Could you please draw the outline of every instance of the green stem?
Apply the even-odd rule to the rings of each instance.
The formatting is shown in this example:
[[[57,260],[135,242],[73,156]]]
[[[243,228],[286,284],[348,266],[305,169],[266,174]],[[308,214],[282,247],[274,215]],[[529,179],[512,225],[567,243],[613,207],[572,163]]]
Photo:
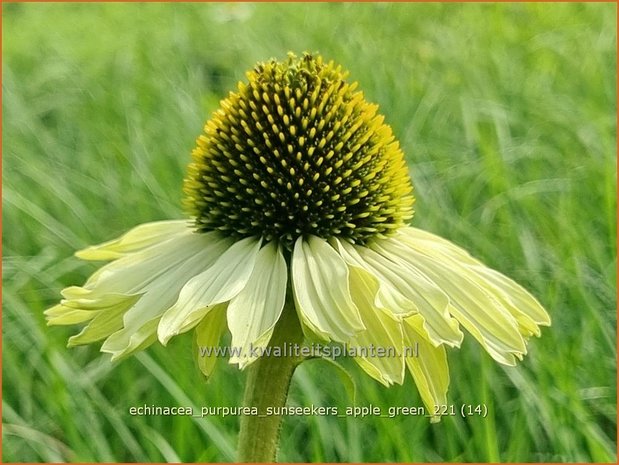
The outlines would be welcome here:
[[[257,407],[259,416],[247,415],[241,417],[239,439],[238,462],[275,462],[281,424],[283,417],[279,415],[267,415],[267,407],[281,407],[285,406],[291,379],[296,366],[302,361],[303,357],[287,356],[278,356],[272,351],[278,346],[283,352],[285,347],[288,353],[291,346],[301,344],[303,340],[303,335],[293,303],[288,300],[276,326],[269,345],[271,349],[271,356],[264,355],[252,364],[249,369],[243,403],[245,407]]]

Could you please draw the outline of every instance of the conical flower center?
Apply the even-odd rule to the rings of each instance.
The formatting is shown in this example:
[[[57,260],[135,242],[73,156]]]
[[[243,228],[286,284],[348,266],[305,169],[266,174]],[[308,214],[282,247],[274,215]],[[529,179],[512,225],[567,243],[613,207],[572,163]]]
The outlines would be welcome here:
[[[262,63],[248,73],[248,83],[239,83],[238,92],[231,92],[207,123],[194,151],[185,184],[186,206],[199,231],[218,230],[237,237],[260,236],[267,240],[278,240],[288,247],[299,235],[312,234],[327,239],[334,236],[362,245],[375,236],[387,234],[412,216],[412,187],[402,152],[389,127],[377,113],[377,106],[366,102],[361,92],[355,91],[356,83],[349,84],[344,80],[347,75],[332,63],[324,64],[321,58],[306,54],[301,58],[290,55],[287,61]]]

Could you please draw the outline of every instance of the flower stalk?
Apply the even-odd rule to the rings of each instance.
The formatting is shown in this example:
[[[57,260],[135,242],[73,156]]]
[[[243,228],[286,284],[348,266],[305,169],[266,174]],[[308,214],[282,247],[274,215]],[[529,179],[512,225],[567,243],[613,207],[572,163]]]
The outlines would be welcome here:
[[[281,356],[275,350],[271,350],[269,354],[265,354],[249,367],[243,403],[244,407],[256,407],[258,411],[258,416],[248,415],[241,417],[238,451],[238,462],[275,462],[277,453],[281,424],[283,419],[282,415],[267,415],[267,408],[272,407],[276,408],[285,406],[292,376],[297,366],[303,361],[303,357],[292,354]],[[281,317],[276,326],[269,346],[273,349],[279,346],[284,354],[286,345],[302,343],[304,337],[292,300],[288,298]]]

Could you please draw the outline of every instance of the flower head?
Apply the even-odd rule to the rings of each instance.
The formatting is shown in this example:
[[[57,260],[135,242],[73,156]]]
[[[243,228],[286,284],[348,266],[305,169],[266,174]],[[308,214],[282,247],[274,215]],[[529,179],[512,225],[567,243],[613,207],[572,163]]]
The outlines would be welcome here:
[[[526,340],[551,322],[545,310],[526,290],[499,272],[490,269],[447,240],[405,224],[412,216],[412,187],[401,149],[374,105],[368,103],[340,67],[307,53],[298,58],[291,54],[286,61],[259,63],[222,103],[198,139],[185,183],[185,204],[191,219],[142,224],[118,239],[77,252],[80,259],[111,260],[81,286],[62,290],[63,301],[46,312],[50,324],[88,324],[68,342],[70,346],[104,340],[101,350],[118,360],[159,340],[164,345],[176,335],[195,329],[199,346],[216,346],[227,327],[232,336],[231,362],[243,367],[257,358],[250,349],[267,346],[287,300],[292,302],[306,335],[344,344],[347,348],[379,347],[396,349],[387,357],[372,357],[360,349],[355,360],[371,376],[386,385],[402,382],[407,367],[431,411],[433,405],[444,404],[449,380],[445,347],[459,347],[465,329],[500,363],[513,365],[526,354]],[[211,373],[214,358],[198,357],[203,373]],[[415,354],[404,350],[415,346]]]
[[[412,216],[412,187],[402,152],[390,128],[377,113],[378,107],[366,102],[356,83],[350,84],[345,81],[346,73],[332,63],[324,64],[321,58],[306,54],[298,60],[293,54],[284,62],[273,61],[257,65],[248,75],[248,83],[240,83],[237,91],[221,102],[221,107],[206,124],[204,134],[199,138],[185,184],[186,205],[199,231],[218,231],[237,238],[258,237],[290,247],[298,237],[312,235],[327,239],[334,236],[360,245],[399,228]]]

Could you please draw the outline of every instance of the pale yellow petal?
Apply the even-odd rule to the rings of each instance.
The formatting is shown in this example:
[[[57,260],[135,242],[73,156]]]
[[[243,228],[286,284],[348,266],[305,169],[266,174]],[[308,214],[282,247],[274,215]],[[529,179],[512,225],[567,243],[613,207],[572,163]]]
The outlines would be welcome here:
[[[61,300],[60,304],[46,311],[45,314],[49,325],[65,324],[65,325],[89,322],[80,333],[71,337],[68,342],[69,347],[81,344],[87,344],[105,338],[123,327],[123,314],[133,306],[139,299],[141,295],[105,294],[96,299],[83,298],[89,291],[74,287],[63,290],[63,294],[71,298]]]
[[[80,288],[68,288],[63,290],[63,294],[77,298],[63,299],[59,304],[45,311],[48,325],[72,325],[90,321],[80,335],[91,330],[99,325],[101,321],[110,316],[101,316],[111,314],[120,315],[131,307],[141,297],[137,295],[111,294],[106,294],[97,299],[86,299],[81,297],[89,292]],[[111,331],[104,335],[107,336],[114,331]],[[72,345],[70,340],[68,345]]]
[[[372,275],[374,279],[378,282],[379,288],[375,298],[375,302],[376,306],[387,309],[395,314],[404,317],[420,312],[416,304],[405,296],[399,289],[403,286],[398,276],[393,274],[389,268],[385,268],[381,263],[371,263],[365,260],[359,253],[358,248],[347,242],[332,239],[339,253],[349,266],[354,266],[365,270]]]
[[[315,236],[304,238],[300,237],[295,244],[292,259],[292,281],[296,308],[303,323],[317,335],[325,339],[329,339],[340,342],[345,342],[357,333],[365,329],[361,320],[358,310],[352,300],[349,289],[348,268],[345,262],[335,250],[324,240]]]
[[[243,290],[229,302],[227,314],[228,327],[232,335],[231,346],[239,349],[243,352],[230,359],[230,363],[238,363],[241,369],[257,359],[251,352],[252,346],[258,354],[268,344],[276,324],[283,310],[286,294],[287,278],[287,265],[281,250],[275,243],[271,242],[262,248],[257,256],[255,266],[247,283]]]
[[[220,303],[227,302],[241,292],[246,285],[252,272],[260,248],[261,240],[254,238],[247,238],[238,241],[222,253],[215,263],[186,283],[180,292],[176,303],[164,313],[159,324],[158,333],[159,340],[164,345],[174,336],[190,329],[200,321],[194,315],[204,316],[209,308]]]
[[[76,256],[85,260],[113,260],[149,247],[169,239],[174,235],[190,231],[190,223],[186,220],[179,220],[175,221],[161,221],[142,224],[132,229],[119,238],[97,245],[89,247],[80,251],[76,252]]]
[[[451,303],[450,311],[467,330],[477,339],[493,358],[503,364],[514,365],[526,352],[525,342],[520,333],[517,321],[501,303],[481,288],[476,282],[477,277],[476,273],[456,259],[439,255],[422,241],[402,241],[399,235],[384,241],[383,245],[393,253],[404,257],[411,267],[420,271],[437,285],[450,297]]]
[[[470,267],[473,272],[477,272],[480,278],[478,281],[489,293],[491,293],[501,300],[504,305],[516,319],[522,329],[538,336],[541,334],[538,325],[548,326],[552,323],[549,315],[538,301],[521,286],[514,281],[499,272],[483,266]]]
[[[61,304],[68,307],[76,309],[96,311],[99,310],[104,310],[118,305],[127,303],[129,301],[135,302],[136,297],[140,294],[103,294],[95,298],[90,298],[93,294],[86,289],[86,293],[80,295],[74,291],[71,293],[73,297],[62,299]],[[64,289],[63,294],[68,295]]]
[[[57,305],[47,310],[44,313],[46,317],[48,325],[73,325],[89,321],[95,317],[98,313],[88,310],[77,309],[60,304]]]
[[[458,261],[468,266],[480,276],[478,280],[488,292],[505,301],[505,305],[514,316],[526,326],[530,326],[532,322],[538,325],[550,325],[551,321],[549,315],[539,302],[527,291],[514,281],[501,273],[488,267],[478,260],[470,256],[467,251],[445,239],[417,228],[408,227],[402,229],[402,239],[409,242],[414,246],[420,247],[438,257],[447,257]],[[537,334],[540,328],[532,331]]]
[[[387,278],[396,284],[398,291],[415,304],[419,313],[425,321],[424,327],[430,339],[435,345],[446,344],[453,346],[460,346],[464,334],[459,329],[458,321],[450,315],[450,301],[447,295],[428,277],[410,264],[407,256],[402,253],[394,253],[389,247],[389,239],[376,240],[370,248],[358,247],[359,255],[368,263],[375,268],[380,268]]]
[[[101,349],[102,352],[107,352],[112,354],[111,361],[118,361],[123,359],[134,353],[144,349],[149,346],[157,340],[156,333],[159,317],[157,317],[147,321],[143,324],[133,325],[129,331],[121,330],[114,333],[106,339]]]
[[[481,262],[470,256],[466,251],[445,239],[425,231],[414,228],[403,228],[404,240],[418,244],[422,242],[426,251],[431,251],[436,257],[446,256],[460,262],[478,275],[476,282],[485,290],[499,300],[518,322],[521,332],[526,335],[540,335],[539,325],[550,325],[550,318],[548,314],[539,302],[519,284],[497,271],[487,267]]]
[[[230,240],[223,238],[219,233],[210,233],[200,234],[188,232],[183,234],[179,234],[148,248],[121,258],[100,268],[90,277],[80,292],[73,290],[72,294],[78,293],[80,298],[97,299],[104,294],[135,294],[142,293],[149,288],[161,277],[165,277],[170,271],[190,258],[200,254],[207,261],[206,266],[219,257],[221,251],[228,247]],[[200,270],[198,267],[198,272],[203,271],[204,267]]]
[[[97,301],[81,299],[73,300],[65,300],[60,304],[47,310],[45,314],[49,325],[70,325],[89,322],[78,335],[73,336],[69,339],[68,346],[90,343],[104,338],[122,328],[122,319],[123,313],[133,306],[140,296],[136,295],[130,296],[112,295]]]
[[[401,228],[398,235],[405,241],[413,240],[415,244],[421,241],[426,241],[424,249],[444,248],[451,249],[453,255],[457,255],[461,262],[471,264],[483,264],[471,256],[469,252],[460,247],[457,246],[446,239],[421,229],[409,226]]]
[[[173,305],[176,301],[183,286],[219,256],[222,250],[227,245],[226,241],[215,241],[211,243],[198,242],[202,247],[196,249],[194,242],[186,242],[185,237],[178,237],[169,243],[175,252],[171,255],[158,250],[159,255],[151,263],[152,268],[164,268],[166,273],[156,273],[154,278],[147,279],[143,276],[144,281],[140,286],[142,290],[141,297],[123,316],[123,325],[121,329],[113,333],[104,343],[101,350],[113,354],[112,360],[121,358],[154,341],[150,330],[154,324],[155,329],[163,313]],[[105,278],[112,281],[114,277],[110,276]],[[128,270],[122,270],[121,274],[125,274]],[[155,253],[152,247],[149,253]]]
[[[70,300],[86,298],[90,295],[92,291],[79,286],[69,286],[71,287],[64,288],[61,292],[61,294],[65,299]]]
[[[78,345],[87,344],[104,339],[122,328],[123,324],[123,315],[127,308],[125,305],[118,305],[104,311],[96,311],[97,314],[90,322],[80,333],[69,338],[68,344],[69,348]]]
[[[386,386],[403,382],[405,368],[402,349],[403,343],[402,327],[400,321],[374,305],[375,297],[379,286],[375,279],[366,271],[361,268],[350,267],[350,287],[353,300],[359,310],[363,324],[367,329],[354,336],[347,345],[349,350],[353,351],[357,355],[353,358],[368,374]]]
[[[198,365],[202,373],[207,377],[211,375],[214,369],[219,354],[218,350],[220,340],[226,328],[226,304],[221,304],[215,306],[200,322],[195,329],[196,344],[197,346],[195,354]]]
[[[404,320],[404,337],[409,350],[405,360],[429,414],[432,422],[440,421],[440,416],[435,414],[440,411],[440,406],[447,406],[446,394],[449,386],[449,371],[445,347],[443,346],[436,347],[427,340],[423,326],[423,322],[417,314]]]

